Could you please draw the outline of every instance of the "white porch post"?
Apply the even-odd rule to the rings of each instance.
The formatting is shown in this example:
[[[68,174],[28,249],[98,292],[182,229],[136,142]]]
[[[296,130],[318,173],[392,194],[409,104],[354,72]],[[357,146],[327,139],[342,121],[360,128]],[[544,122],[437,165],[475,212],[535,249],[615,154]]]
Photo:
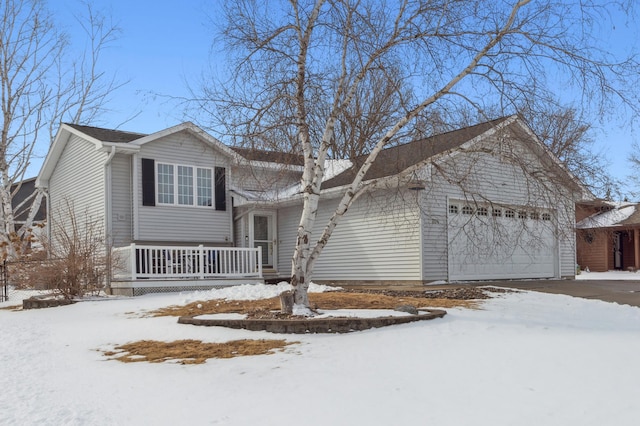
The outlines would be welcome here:
[[[199,277],[200,279],[204,279],[205,273],[205,252],[203,244],[200,244],[199,247],[198,265],[199,269]]]
[[[130,259],[131,279],[136,281],[137,277],[137,267],[136,258],[137,260],[136,253],[136,247],[135,243],[131,243],[130,248]]]

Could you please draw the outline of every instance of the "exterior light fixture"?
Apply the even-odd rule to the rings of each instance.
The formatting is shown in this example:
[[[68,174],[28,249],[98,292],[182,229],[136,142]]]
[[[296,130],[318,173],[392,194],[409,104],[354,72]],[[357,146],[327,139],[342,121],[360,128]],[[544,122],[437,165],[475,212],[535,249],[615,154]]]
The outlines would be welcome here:
[[[426,182],[423,180],[417,179],[413,179],[408,182],[407,186],[409,190],[419,191],[421,190],[425,190],[426,188]]]

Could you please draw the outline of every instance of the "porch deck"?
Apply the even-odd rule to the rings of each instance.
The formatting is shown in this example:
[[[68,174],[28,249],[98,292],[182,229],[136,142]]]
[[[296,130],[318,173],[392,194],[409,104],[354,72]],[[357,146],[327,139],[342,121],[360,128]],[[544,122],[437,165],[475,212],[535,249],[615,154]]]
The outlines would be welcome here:
[[[202,245],[196,246],[156,246],[131,244],[131,245],[114,249],[114,268],[111,284],[113,294],[136,295],[154,292],[164,292],[206,289],[246,283],[263,282],[262,257],[261,248],[206,247]]]

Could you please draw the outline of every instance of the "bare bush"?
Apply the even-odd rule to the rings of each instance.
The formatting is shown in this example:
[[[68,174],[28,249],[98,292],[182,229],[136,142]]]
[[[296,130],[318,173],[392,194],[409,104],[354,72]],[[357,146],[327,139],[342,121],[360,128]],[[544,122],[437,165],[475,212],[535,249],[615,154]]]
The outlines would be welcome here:
[[[42,254],[32,255],[33,260],[13,262],[11,271],[12,281],[16,287],[49,290],[67,299],[79,298],[89,294],[96,294],[103,290],[107,284],[111,268],[114,263],[114,258],[101,220],[95,220],[86,212],[77,215],[71,202],[66,202],[56,216],[66,220],[52,222],[51,238],[41,242],[45,250]]]

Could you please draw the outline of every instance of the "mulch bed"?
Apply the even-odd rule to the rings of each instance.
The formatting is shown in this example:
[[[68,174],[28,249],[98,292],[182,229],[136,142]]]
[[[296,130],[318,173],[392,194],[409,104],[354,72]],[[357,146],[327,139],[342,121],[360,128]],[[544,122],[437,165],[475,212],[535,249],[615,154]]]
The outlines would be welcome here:
[[[328,310],[343,309],[393,309],[400,305],[411,305],[418,307],[454,308],[459,307],[474,309],[479,307],[479,301],[491,298],[495,288],[485,288],[466,287],[440,290],[407,291],[388,289],[380,290],[358,289],[342,290],[309,294],[311,308]],[[182,306],[170,306],[146,313],[150,316],[194,316],[207,314],[230,313],[246,314],[249,319],[291,319],[297,317],[280,313],[280,301],[278,297],[268,299],[254,300],[233,300],[217,299],[193,302]],[[495,289],[495,292],[503,292],[503,289]]]

